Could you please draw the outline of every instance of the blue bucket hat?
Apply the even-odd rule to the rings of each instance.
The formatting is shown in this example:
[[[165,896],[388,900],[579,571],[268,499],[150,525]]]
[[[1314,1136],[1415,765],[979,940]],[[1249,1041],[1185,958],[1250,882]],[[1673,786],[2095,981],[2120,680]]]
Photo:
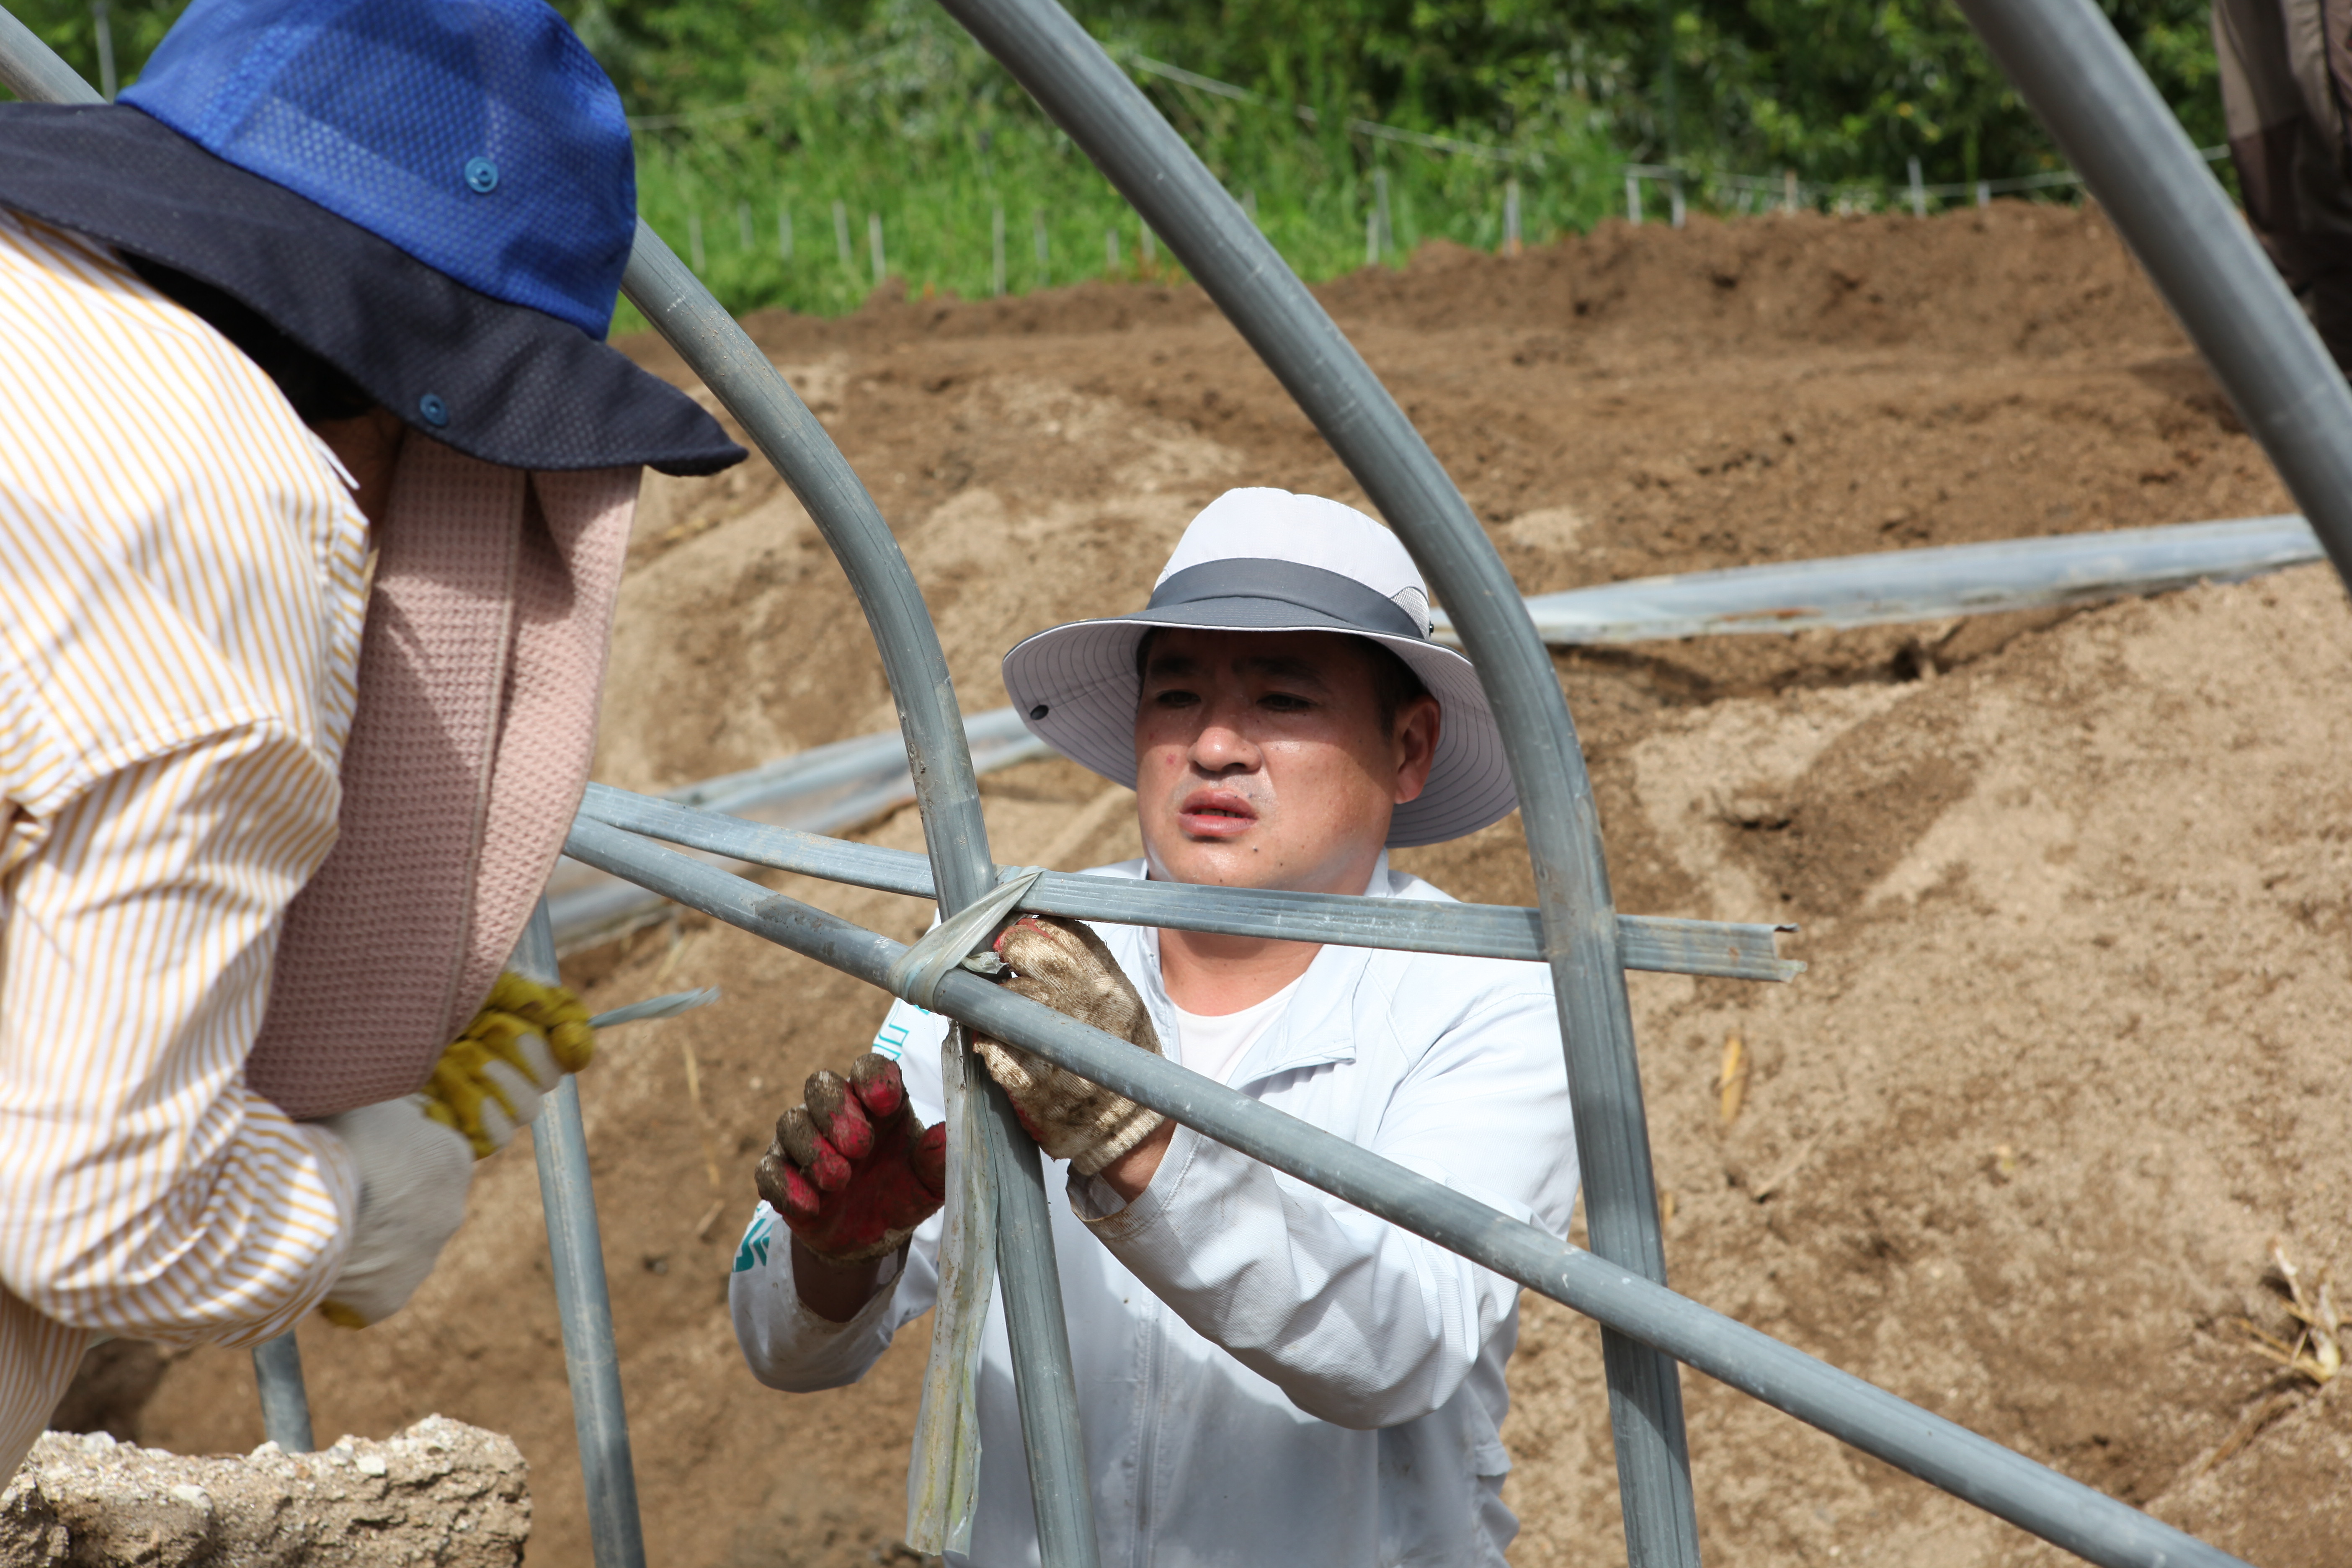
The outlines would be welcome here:
[[[709,473],[745,456],[698,405],[604,344],[635,231],[634,159],[619,95],[564,20],[541,0],[194,0],[116,106],[0,105],[0,205],[85,233],[229,294],[425,434],[486,460],[540,470],[645,463],[673,473]]]

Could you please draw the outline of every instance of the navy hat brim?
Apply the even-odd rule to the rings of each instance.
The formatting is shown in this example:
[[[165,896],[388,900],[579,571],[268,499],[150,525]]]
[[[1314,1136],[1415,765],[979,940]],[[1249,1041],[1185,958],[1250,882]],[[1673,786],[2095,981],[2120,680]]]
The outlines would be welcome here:
[[[0,104],[0,205],[182,271],[239,300],[415,427],[465,454],[501,466],[537,470],[574,470],[637,464],[673,475],[709,475],[748,456],[696,401],[567,321],[481,294],[309,199],[228,163],[129,105]]]

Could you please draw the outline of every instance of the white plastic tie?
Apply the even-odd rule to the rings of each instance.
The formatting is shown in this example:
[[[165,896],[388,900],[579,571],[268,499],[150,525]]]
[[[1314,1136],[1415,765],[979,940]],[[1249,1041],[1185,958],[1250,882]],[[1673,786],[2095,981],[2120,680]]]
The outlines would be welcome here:
[[[888,990],[927,1011],[935,1011],[938,987],[950,970],[961,966],[983,973],[994,973],[1002,964],[993,952],[983,951],[996,927],[1014,910],[1045,872],[1043,867],[1013,868],[1001,874],[998,887],[934,927],[892,963],[886,978]]]

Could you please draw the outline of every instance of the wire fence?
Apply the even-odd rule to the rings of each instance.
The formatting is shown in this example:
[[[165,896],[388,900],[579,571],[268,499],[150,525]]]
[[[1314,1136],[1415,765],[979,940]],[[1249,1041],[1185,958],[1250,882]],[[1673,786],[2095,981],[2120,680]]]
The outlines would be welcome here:
[[[1994,198],[2073,190],[2083,179],[2070,167],[1958,182],[1927,182],[1916,156],[1899,176],[1825,180],[1804,179],[1794,168],[1764,174],[1690,163],[1625,162],[1621,166],[1623,217],[1637,226],[1657,216],[1679,229],[1695,210],[1729,217],[1808,211],[1844,215],[1909,212],[1916,217],[1960,205],[1988,206]],[[924,226],[925,251],[941,243],[986,260],[965,274],[985,278],[990,297],[1097,279],[1175,281],[1181,272],[1162,259],[1148,226],[1136,220],[1105,225],[1097,269],[1079,247],[1056,256],[1048,237],[1068,225],[1049,205],[1029,205],[1032,255],[1023,278],[1010,263],[1008,236],[1020,216],[997,199],[962,215],[934,213]],[[1504,144],[1351,116],[1339,122],[1349,136],[1492,168],[1501,177],[1486,190],[1486,212],[1475,226],[1495,253],[1516,257],[1526,245],[1526,180],[1545,195],[1560,181],[1587,178],[1540,146]],[[1129,49],[1112,49],[1113,57],[1130,77],[1161,81],[1216,99],[1273,112],[1313,131],[1331,118],[1325,111]],[[818,213],[795,213],[791,196],[779,194],[772,205],[740,196],[733,205],[734,255],[795,266],[797,223]],[[1364,266],[1399,259],[1415,236],[1401,231],[1389,167],[1377,160],[1358,185],[1349,222],[1360,229]],[[864,211],[865,245],[853,245],[851,211],[838,197],[830,202],[837,265],[879,286],[891,274],[892,223],[880,202]],[[691,131],[741,120],[781,106],[762,99],[631,118],[632,127],[644,132]],[[710,277],[714,252],[705,233],[728,226],[723,207],[716,214],[690,210],[682,219],[682,249],[697,276]],[[1254,221],[1258,217],[1257,192],[1244,179],[1233,193]],[[2201,149],[2208,163],[2226,159],[2227,148]],[[1587,221],[1605,214],[1604,205],[1585,207]],[[896,223],[912,224],[916,216],[902,211]]]

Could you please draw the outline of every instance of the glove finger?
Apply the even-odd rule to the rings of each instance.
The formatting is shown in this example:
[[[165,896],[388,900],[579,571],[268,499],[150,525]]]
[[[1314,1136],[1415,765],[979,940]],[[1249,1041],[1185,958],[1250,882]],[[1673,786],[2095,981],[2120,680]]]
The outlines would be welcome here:
[[[792,1107],[778,1120],[777,1141],[817,1190],[835,1193],[847,1185],[853,1173],[849,1162],[818,1132],[808,1106]]]
[[[818,1218],[823,1197],[781,1148],[772,1147],[758,1167],[757,1183],[761,1198],[791,1224],[806,1225]]]
[[[916,1142],[910,1153],[909,1161],[918,1180],[933,1198],[942,1198],[945,1191],[946,1125],[942,1122],[927,1130]]]
[[[510,1132],[512,1126],[534,1122],[544,1099],[540,1089],[521,1070],[504,1059],[494,1059],[482,1065],[478,1075],[490,1090],[490,1097],[483,1101],[485,1113],[494,1106],[504,1110]]]
[[[994,940],[993,949],[1021,974],[1060,979],[1066,984],[1083,962],[1086,951],[1060,922],[1050,922],[1034,915],[1021,915]]]
[[[793,1163],[804,1169],[816,1163],[819,1137],[805,1104],[791,1107],[780,1116],[776,1127],[775,1142]]]
[[[545,1037],[534,1030],[518,1036],[510,1050],[504,1054],[526,1074],[539,1091],[547,1092],[556,1088],[565,1069],[559,1063]]]
[[[513,1138],[518,1123],[508,1116],[497,1100],[486,1098],[479,1107],[479,1127],[482,1138],[487,1141],[494,1151],[506,1148]]]
[[[829,1119],[819,1123],[820,1134],[844,1157],[854,1162],[866,1158],[872,1152],[876,1140],[874,1129],[858,1099],[845,1086],[841,1101]]]
[[[907,1103],[901,1069],[897,1062],[874,1051],[861,1055],[851,1066],[849,1077],[850,1087],[871,1120],[877,1122],[888,1120]]]

